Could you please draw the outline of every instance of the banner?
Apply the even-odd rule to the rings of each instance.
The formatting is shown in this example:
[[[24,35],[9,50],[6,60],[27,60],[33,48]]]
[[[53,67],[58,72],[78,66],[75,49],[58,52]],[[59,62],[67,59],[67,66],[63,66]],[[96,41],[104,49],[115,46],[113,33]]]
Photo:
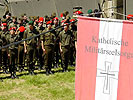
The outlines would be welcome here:
[[[79,17],[78,19],[78,23],[77,44],[77,51],[76,66],[75,87],[75,100],[133,100],[133,22],[126,21],[120,20],[102,19],[83,17]]]

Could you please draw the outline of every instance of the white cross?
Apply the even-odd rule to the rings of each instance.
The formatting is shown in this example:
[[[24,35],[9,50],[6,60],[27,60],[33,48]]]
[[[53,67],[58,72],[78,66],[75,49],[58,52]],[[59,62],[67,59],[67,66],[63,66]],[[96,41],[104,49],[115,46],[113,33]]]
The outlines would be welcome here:
[[[97,69],[97,77],[104,77],[105,79],[104,83],[103,92],[105,94],[110,94],[110,79],[113,79],[118,80],[118,71],[110,71],[111,69],[111,64],[113,63],[105,61],[105,70],[99,69]]]

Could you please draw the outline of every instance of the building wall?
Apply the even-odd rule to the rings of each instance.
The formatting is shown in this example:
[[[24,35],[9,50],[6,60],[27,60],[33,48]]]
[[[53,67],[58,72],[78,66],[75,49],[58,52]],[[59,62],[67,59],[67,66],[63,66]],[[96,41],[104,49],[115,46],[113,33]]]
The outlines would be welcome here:
[[[69,11],[70,13],[71,16],[73,12],[73,7],[76,6],[82,6],[83,8],[83,12],[86,13],[87,13],[88,9],[91,9],[89,8],[93,9],[98,8],[98,5],[97,4],[99,0],[28,0],[24,1],[26,0],[22,0],[16,1],[11,0],[11,2],[10,6],[12,14],[16,16],[19,16],[23,13],[27,13],[28,16],[38,16],[36,15],[42,16],[47,15],[45,14],[49,15],[54,12],[56,12],[58,15],[59,16],[61,12],[65,11]],[[28,1],[29,2],[27,2],[25,1]]]
[[[98,4],[99,2],[101,3],[104,1],[102,0],[8,0],[10,3],[9,7],[12,14],[16,16],[20,16],[23,13],[27,13],[28,16],[35,16],[40,15],[38,16],[43,16],[47,14],[47,15],[51,15],[51,13],[56,12],[60,17],[60,13],[67,10],[68,12],[69,10],[71,16],[73,12],[73,7],[76,6],[82,6],[83,8],[83,12],[86,13],[87,13],[88,9],[93,9],[98,8]],[[123,8],[120,9],[120,8],[116,11],[120,13],[124,12],[123,13],[128,15],[129,14],[133,14],[133,8],[132,3],[133,5],[133,0],[117,0],[117,3],[118,7],[119,6],[123,4]],[[1,18],[5,10],[5,7],[0,6],[0,16]],[[6,0],[0,0],[0,3],[2,3]],[[120,18],[123,16],[118,16],[118,18]],[[126,18],[124,17],[123,17],[124,19]],[[108,0],[104,0],[106,1]],[[116,0],[113,0],[115,1],[116,1]]]
[[[133,0],[126,0],[127,4],[126,2],[127,7],[126,5],[126,9],[127,13],[126,11],[127,15],[129,14],[133,14]]]

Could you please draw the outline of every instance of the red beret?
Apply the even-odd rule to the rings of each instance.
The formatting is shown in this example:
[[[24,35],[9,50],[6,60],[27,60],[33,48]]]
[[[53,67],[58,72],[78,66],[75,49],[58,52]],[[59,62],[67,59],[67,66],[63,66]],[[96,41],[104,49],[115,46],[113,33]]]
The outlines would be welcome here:
[[[1,26],[7,26],[7,23],[2,23]]]
[[[61,23],[65,23],[66,21],[67,20],[62,20]]]
[[[42,18],[41,16],[39,19],[39,22],[43,22],[44,20],[43,16]]]
[[[65,26],[69,26],[69,24],[67,23],[62,24]]]
[[[57,20],[58,22],[58,18],[56,17],[54,18],[53,19],[53,20]]]
[[[127,19],[129,19],[133,18],[133,15],[129,14],[127,17]]]
[[[15,27],[11,27],[9,30],[9,31],[13,30],[17,30],[16,29]]]
[[[71,19],[70,22],[74,22],[75,20],[76,19]]]
[[[61,12],[60,17],[63,17],[63,13],[62,14]]]
[[[47,24],[52,24],[52,21],[49,21],[45,24],[49,25]]]
[[[41,23],[39,22],[44,22],[40,20],[37,22]]]
[[[22,25],[19,29],[20,32],[24,32],[25,31],[25,27],[23,26]]]
[[[84,13],[80,11],[79,11],[74,12],[75,15],[79,15]]]

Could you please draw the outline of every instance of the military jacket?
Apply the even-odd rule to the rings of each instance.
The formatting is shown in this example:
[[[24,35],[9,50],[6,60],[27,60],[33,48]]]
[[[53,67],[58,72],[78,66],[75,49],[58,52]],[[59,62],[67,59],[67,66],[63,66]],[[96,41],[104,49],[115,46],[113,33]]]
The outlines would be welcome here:
[[[23,32],[18,31],[17,35],[18,33],[18,41],[20,41],[24,39],[25,39],[26,33],[25,31]],[[24,44],[24,42],[19,43],[22,44]]]
[[[3,42],[1,36],[1,31],[0,33],[0,48],[2,46]]]
[[[24,24],[22,25],[26,27],[27,26],[29,21],[27,20],[26,20],[22,22]]]
[[[43,27],[37,27],[37,32],[38,30],[40,34],[44,31],[45,27],[41,26]]]
[[[37,27],[37,32],[38,30],[39,34],[43,33],[43,32],[45,29],[45,27]],[[40,45],[41,47],[41,36],[40,36],[38,37],[37,38],[37,45],[39,46]]]
[[[61,30],[61,28],[56,29],[55,28],[59,27],[59,25],[57,26],[53,25],[52,28],[55,29],[55,30],[55,34],[57,38]]]
[[[29,28],[27,29],[24,37],[26,38],[24,39],[32,37],[40,33],[35,29],[35,26],[34,29],[31,31]],[[36,46],[37,40],[37,38],[33,38],[31,39],[26,41],[26,44],[32,46]]]
[[[18,35],[14,35],[16,34],[12,35],[9,35],[9,40],[8,40],[10,44],[18,41]],[[9,50],[15,50],[16,49],[17,51],[17,45],[11,45],[9,48]]]
[[[55,35],[55,31],[50,31],[52,32],[49,32],[41,36],[41,40],[44,41],[44,45],[47,46],[51,45],[55,45],[55,41],[56,37]],[[47,29],[46,29],[42,32],[47,32],[49,30]]]
[[[64,30],[60,32],[59,36],[60,42],[62,47],[66,46],[70,46],[73,36],[71,31],[69,29],[66,33]]]
[[[8,31],[3,32],[5,31],[1,31],[0,34],[1,34],[2,46],[3,46],[7,45],[9,41],[8,42],[9,36],[9,35]]]
[[[77,27],[78,26],[74,25],[70,27],[70,30],[72,31],[73,37],[74,35],[73,41],[77,41]]]
[[[9,28],[7,29],[13,28],[11,27],[16,27],[17,30],[18,26],[18,23],[16,23],[18,22],[14,23],[13,22],[9,24]]]

